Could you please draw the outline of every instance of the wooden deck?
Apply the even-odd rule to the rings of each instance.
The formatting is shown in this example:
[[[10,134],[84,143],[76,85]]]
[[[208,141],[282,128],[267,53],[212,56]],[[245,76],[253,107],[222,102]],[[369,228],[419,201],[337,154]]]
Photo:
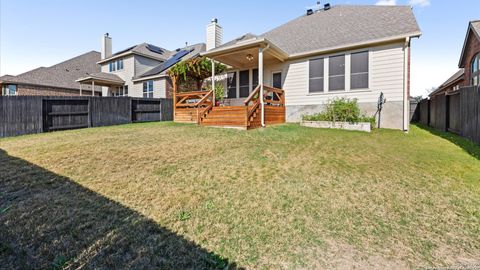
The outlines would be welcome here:
[[[205,126],[227,127],[245,129],[251,129],[261,127],[261,106],[259,97],[260,87],[259,85],[244,102],[244,106],[213,106],[213,92],[193,92],[183,93],[176,95],[175,102],[174,121],[181,123],[194,123]],[[284,123],[285,119],[284,92],[280,89],[264,86],[264,93],[265,125],[270,125]]]

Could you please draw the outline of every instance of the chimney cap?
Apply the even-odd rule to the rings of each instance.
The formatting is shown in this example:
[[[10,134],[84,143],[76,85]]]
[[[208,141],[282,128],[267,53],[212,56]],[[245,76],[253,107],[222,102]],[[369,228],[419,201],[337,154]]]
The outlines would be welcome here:
[[[211,22],[214,23],[218,23],[218,19],[216,18],[212,18]]]
[[[105,37],[109,37],[109,33],[108,32],[104,34]]]

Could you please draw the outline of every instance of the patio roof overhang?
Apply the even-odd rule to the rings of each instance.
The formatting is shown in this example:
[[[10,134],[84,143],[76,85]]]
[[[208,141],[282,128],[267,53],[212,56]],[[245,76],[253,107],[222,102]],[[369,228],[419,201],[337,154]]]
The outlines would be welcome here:
[[[264,63],[277,62],[283,62],[289,57],[287,53],[265,38],[261,38],[259,39],[251,39],[231,45],[214,49],[201,53],[201,55],[222,63],[226,64],[234,68],[244,68],[255,67],[258,63],[258,58],[259,48],[264,50]]]
[[[108,87],[115,86],[123,86],[126,82],[119,77],[117,75],[108,73],[100,72],[101,73],[92,74],[86,77],[75,80],[81,84],[92,84],[100,86],[104,86]]]

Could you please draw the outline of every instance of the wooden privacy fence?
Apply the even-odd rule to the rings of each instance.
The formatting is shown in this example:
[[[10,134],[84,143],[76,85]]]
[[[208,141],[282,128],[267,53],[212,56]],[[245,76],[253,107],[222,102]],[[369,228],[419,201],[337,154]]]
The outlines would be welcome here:
[[[158,121],[169,121],[173,120],[173,104],[171,99],[154,99],[123,97],[57,97],[35,96],[0,96],[0,137],[4,137],[60,130],[125,124],[135,122]]]
[[[419,104],[419,122],[422,124],[427,125],[439,130],[451,132],[467,138],[475,143],[480,144],[480,87],[464,87],[458,91],[445,95],[439,95],[433,96],[430,100],[424,99]]]

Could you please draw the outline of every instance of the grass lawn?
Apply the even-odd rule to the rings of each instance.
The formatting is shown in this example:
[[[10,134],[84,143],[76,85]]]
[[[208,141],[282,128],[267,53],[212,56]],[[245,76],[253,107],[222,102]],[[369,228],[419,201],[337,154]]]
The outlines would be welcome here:
[[[0,139],[0,264],[9,268],[141,268],[155,266],[165,269],[233,268],[278,269],[355,267],[364,268],[407,268],[480,265],[480,148],[456,136],[443,134],[414,126],[409,134],[391,130],[376,130],[372,134],[334,130],[310,129],[291,124],[249,131],[230,130],[169,123],[147,123],[34,135]]]

